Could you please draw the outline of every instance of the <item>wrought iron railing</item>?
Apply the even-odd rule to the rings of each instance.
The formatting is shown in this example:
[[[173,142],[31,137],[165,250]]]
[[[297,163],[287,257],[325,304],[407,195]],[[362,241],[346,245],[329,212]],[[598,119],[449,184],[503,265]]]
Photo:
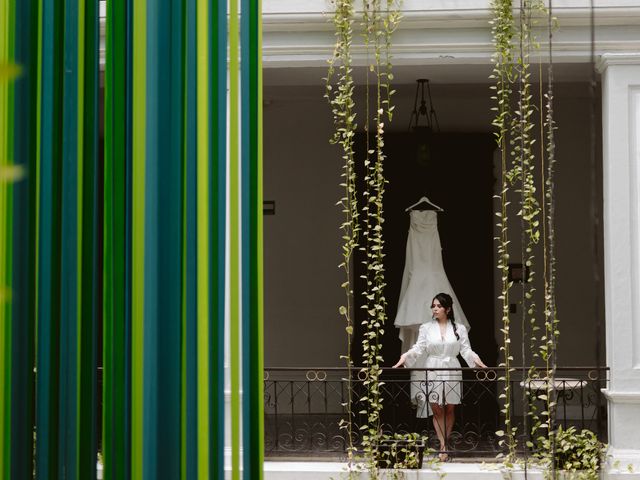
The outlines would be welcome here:
[[[495,431],[504,430],[504,418],[499,397],[504,390],[503,368],[479,369],[464,368],[460,369],[384,369],[381,388],[384,405],[381,428],[385,434],[416,432],[429,436],[428,447],[438,450],[439,445],[433,423],[433,417],[427,417],[428,402],[440,403],[440,397],[444,396],[444,403],[456,402],[455,381],[438,379],[446,376],[452,370],[462,372],[460,405],[455,408],[455,420],[448,443],[448,451],[457,457],[494,457],[503,450]],[[348,445],[346,431],[339,427],[341,419],[346,419],[346,407],[351,387],[353,433],[354,445],[359,445],[358,428],[366,419],[359,412],[366,408],[358,399],[362,397],[364,377],[357,367],[353,369],[350,382],[348,372],[345,368],[267,368],[265,372],[265,452],[267,456],[327,456],[342,457]],[[563,367],[556,370],[554,383],[557,400],[555,423],[566,428],[572,426],[593,431],[601,440],[606,441],[606,401],[601,392],[608,382],[608,369],[603,367]],[[543,400],[527,400],[538,395],[527,396],[525,392],[540,393],[547,388],[544,380],[527,381],[527,369],[515,368],[510,375],[512,398],[512,424],[517,427],[519,451],[524,454],[526,440],[535,440],[531,434],[532,417],[527,412],[544,410]]]

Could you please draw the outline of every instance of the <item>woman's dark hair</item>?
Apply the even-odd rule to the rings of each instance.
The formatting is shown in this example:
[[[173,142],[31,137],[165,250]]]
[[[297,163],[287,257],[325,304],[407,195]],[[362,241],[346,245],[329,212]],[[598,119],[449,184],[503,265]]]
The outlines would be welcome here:
[[[457,326],[455,320],[453,308],[453,300],[451,296],[445,293],[438,293],[433,300],[438,300],[439,304],[444,307],[447,314],[447,318],[451,321],[455,335],[458,341],[460,338],[457,332]]]

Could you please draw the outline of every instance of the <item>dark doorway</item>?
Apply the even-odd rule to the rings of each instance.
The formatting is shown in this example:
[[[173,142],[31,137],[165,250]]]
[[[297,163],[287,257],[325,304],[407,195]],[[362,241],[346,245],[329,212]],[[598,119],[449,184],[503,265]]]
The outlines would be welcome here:
[[[494,191],[493,156],[496,142],[490,133],[440,133],[420,138],[414,133],[390,133],[385,136],[385,159],[384,172],[387,182],[384,200],[384,225],[387,314],[388,318],[383,340],[384,366],[391,366],[399,358],[401,346],[394,323],[405,262],[405,252],[410,218],[404,210],[424,195],[445,210],[438,214],[438,227],[441,241],[444,266],[450,282],[471,325],[470,338],[472,346],[487,365],[496,365],[498,350],[494,335],[494,299],[493,220],[492,201]],[[355,365],[361,364],[362,309],[356,308],[353,356]],[[363,252],[357,252],[354,261],[356,307],[361,303],[362,282],[358,279],[363,272],[362,262],[365,258]],[[359,169],[363,169],[364,135],[357,137]],[[389,423],[415,424],[414,410],[408,410],[406,419],[397,418]],[[358,171],[358,178],[362,181],[364,171]]]
[[[498,352],[494,336],[494,294],[493,227],[492,198],[494,193],[493,158],[495,143],[493,136],[487,133],[439,133],[430,136],[426,155],[424,145],[414,133],[388,133],[385,139],[386,158],[384,168],[387,183],[384,199],[384,225],[387,315],[388,322],[383,341],[385,365],[392,365],[399,355],[401,346],[393,323],[397,307],[405,261],[406,244],[410,218],[405,209],[424,195],[445,210],[438,215],[438,227],[441,241],[444,266],[449,279],[471,325],[470,336],[473,348],[487,364],[495,364]],[[356,278],[360,276],[363,257],[362,252],[357,252],[354,259]],[[361,334],[354,338],[354,354],[360,355]],[[359,303],[362,286],[356,281],[356,303]],[[358,138],[359,153],[364,149],[364,135]],[[357,165],[362,169],[362,154]],[[359,171],[358,178],[363,179],[363,172]],[[358,328],[362,318],[356,317]],[[356,309],[356,316],[360,315],[360,309]]]

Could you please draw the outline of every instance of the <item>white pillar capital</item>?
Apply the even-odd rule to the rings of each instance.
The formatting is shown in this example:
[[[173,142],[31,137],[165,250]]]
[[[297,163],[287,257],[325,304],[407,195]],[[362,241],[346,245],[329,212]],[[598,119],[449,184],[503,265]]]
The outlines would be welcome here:
[[[605,53],[599,57],[599,58],[596,62],[596,68],[598,72],[603,73],[609,66],[620,65],[640,65],[640,53]]]
[[[638,420],[640,416],[640,53],[607,53],[599,59],[598,68],[602,74],[603,179],[603,203],[604,254],[607,364],[610,368],[610,384],[605,393],[608,399],[609,442],[614,452],[628,462],[628,457],[640,459],[640,430]]]

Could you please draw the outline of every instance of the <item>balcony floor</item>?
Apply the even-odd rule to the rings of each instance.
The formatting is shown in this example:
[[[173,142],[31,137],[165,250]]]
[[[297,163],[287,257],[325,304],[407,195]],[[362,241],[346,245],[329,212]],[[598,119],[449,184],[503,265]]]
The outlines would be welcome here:
[[[505,470],[500,463],[464,462],[452,462],[443,464],[439,464],[433,468],[426,468],[419,470],[405,470],[403,478],[407,480],[471,480],[503,480],[507,478],[511,480],[544,480],[544,473],[538,469],[533,468],[527,469],[527,473],[522,469]],[[279,462],[267,461],[264,465],[264,480],[339,480],[348,478],[345,463],[321,461],[307,462]],[[619,471],[615,469],[610,469],[602,476],[609,480],[640,480],[640,474]],[[382,475],[381,479],[390,479],[397,478],[390,472]],[[365,480],[369,478],[368,474],[362,473],[355,477],[359,480]],[[579,474],[574,474],[564,478],[569,479],[577,478]],[[230,479],[230,471],[226,477]]]

